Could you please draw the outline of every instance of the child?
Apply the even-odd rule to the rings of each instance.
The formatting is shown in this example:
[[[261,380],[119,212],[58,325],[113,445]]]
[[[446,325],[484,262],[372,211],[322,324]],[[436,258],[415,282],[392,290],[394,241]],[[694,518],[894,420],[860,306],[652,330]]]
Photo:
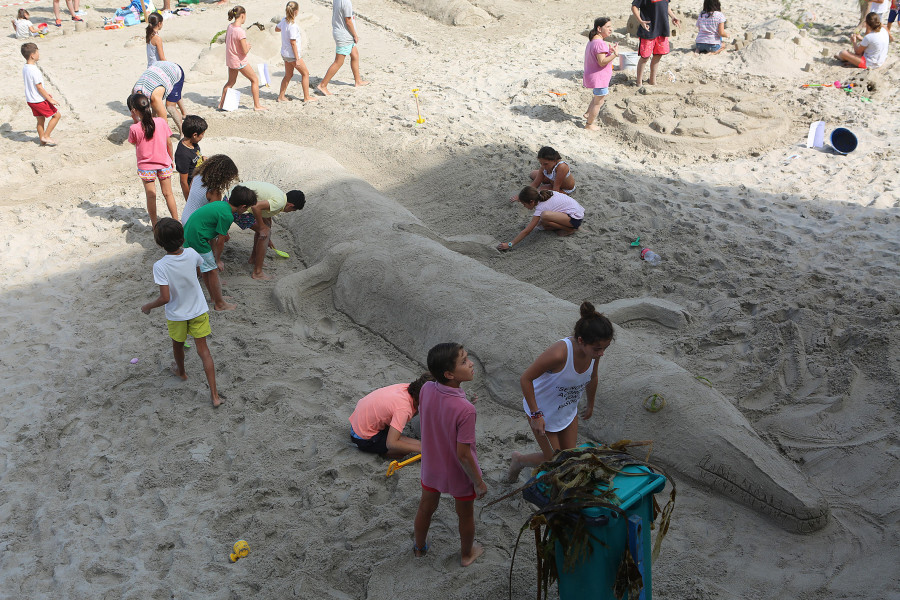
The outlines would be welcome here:
[[[575,192],[576,188],[573,174],[567,162],[563,161],[561,155],[551,147],[542,147],[538,152],[537,156],[541,169],[530,171],[530,177],[532,181],[531,186],[537,189],[546,189],[571,195]],[[512,201],[516,201],[519,199],[513,196]]]
[[[141,93],[149,99],[156,116],[165,119],[167,114],[172,117],[179,132],[181,131],[182,121],[186,113],[184,106],[181,100],[185,78],[184,70],[176,63],[163,60],[159,60],[145,70],[134,85],[132,90],[133,94]],[[180,112],[175,111],[176,105]]]
[[[184,226],[185,247],[196,249],[203,260],[199,268],[214,305],[215,310],[219,311],[236,309],[236,305],[227,303],[222,295],[221,286],[218,275],[219,266],[209,242],[218,236],[226,236],[236,214],[241,214],[256,203],[255,192],[237,185],[227,202],[211,202],[198,208]]]
[[[638,35],[640,39],[638,63],[636,69],[636,76],[637,85],[641,86],[643,70],[648,60],[651,61],[649,78],[647,83],[653,86],[656,82],[656,75],[658,64],[662,56],[669,53],[669,39],[670,33],[669,18],[677,26],[681,23],[670,9],[668,0],[632,0],[632,13],[639,22]]]
[[[142,312],[149,315],[152,309],[164,305],[169,334],[173,341],[174,362],[171,371],[183,380],[187,379],[184,363],[184,347],[188,333],[194,338],[197,351],[202,361],[209,386],[212,405],[217,408],[223,401],[217,393],[214,364],[205,338],[211,334],[207,304],[197,278],[197,270],[204,261],[197,252],[190,248],[182,248],[184,233],[181,223],[172,218],[161,218],[154,228],[154,238],[157,244],[166,250],[167,255],[155,263],[153,268],[154,280],[160,287],[160,294],[157,299],[140,307]]]
[[[236,82],[238,73],[242,74],[251,82],[251,91],[254,103],[254,109],[259,111],[268,109],[260,104],[259,91],[259,82],[256,72],[247,59],[251,46],[246,37],[246,33],[241,26],[246,21],[246,9],[239,5],[228,11],[228,19],[235,22],[228,25],[226,33],[226,65],[229,71],[228,81],[223,88],[222,94],[218,108],[222,110],[227,90],[233,87]]]
[[[239,178],[238,170],[232,159],[225,155],[218,154],[204,160],[193,173],[193,177],[182,215],[181,222],[186,224],[192,213],[202,206],[209,202],[227,200],[226,192]]]
[[[894,41],[891,32],[892,25],[898,18],[898,9],[897,0],[891,0],[888,21],[886,26],[890,41]]]
[[[421,389],[419,407],[422,439],[421,498],[414,524],[414,553],[416,557],[426,556],[428,550],[427,535],[433,515],[439,504],[441,492],[451,494],[455,497],[461,545],[461,566],[470,566],[483,552],[483,547],[475,541],[474,499],[485,497],[487,492],[475,451],[475,433],[476,411],[459,385],[474,378],[474,365],[463,347],[456,343],[443,343],[435,346],[429,351],[427,359],[428,369],[437,382],[426,382]]]
[[[85,13],[79,9],[80,0],[66,0],[66,4],[73,21],[82,21],[81,15],[82,17]],[[55,19],[55,25],[60,28],[62,25],[60,10],[60,0],[53,0],[53,11]]]
[[[592,130],[599,129],[595,121],[609,91],[609,85],[612,75],[612,63],[618,56],[618,42],[611,47],[604,41],[612,32],[612,26],[609,18],[604,17],[595,19],[593,28],[589,33],[589,42],[585,50],[583,87],[593,89],[593,96],[586,113],[586,120],[585,129]],[[558,188],[556,181],[556,170],[563,164],[563,171],[568,170],[568,165],[561,161],[556,163],[551,173],[552,177],[546,177],[553,182],[554,188]],[[571,184],[574,192],[574,179]]]
[[[575,200],[564,194],[547,190],[539,190],[527,185],[516,198],[528,209],[534,211],[531,221],[511,242],[498,244],[497,249],[503,251],[509,250],[530,234],[534,228],[554,230],[561,236],[567,236],[576,232],[580,227],[584,218],[584,208]]]
[[[702,10],[697,20],[698,33],[695,41],[696,51],[701,54],[717,54],[723,51],[722,38],[728,37],[725,27],[726,19],[722,13],[719,0],[704,0]]]
[[[35,36],[43,36],[43,30],[47,27],[46,23],[42,23],[36,26],[30,21],[30,15],[28,11],[24,9],[19,9],[17,13],[17,18],[11,22],[16,32],[16,38],[29,38]]]
[[[234,221],[242,230],[250,228],[255,232],[253,248],[248,262],[254,266],[251,278],[261,280],[269,280],[273,278],[263,273],[264,260],[267,247],[275,247],[270,238],[270,233],[272,217],[282,212],[291,212],[302,209],[305,205],[305,194],[299,190],[293,190],[286,193],[276,186],[265,182],[251,182],[241,182],[242,186],[254,191],[258,202],[245,214],[235,215]],[[220,249],[216,257],[222,253]]]
[[[351,426],[350,434],[351,440],[363,452],[375,453],[390,458],[399,458],[411,453],[421,453],[421,442],[416,439],[403,436],[402,431],[418,411],[421,387],[434,378],[427,372],[410,384],[396,384],[376,390],[359,400],[349,419]]]
[[[21,52],[26,61],[22,71],[24,82],[26,100],[37,120],[37,129],[41,146],[55,146],[56,142],[49,136],[61,118],[60,114],[57,110],[58,102],[43,88],[43,77],[36,64],[40,57],[38,46],[30,41],[21,46]],[[50,116],[49,123],[45,129],[45,119]]]
[[[183,119],[182,128],[183,137],[177,146],[174,157],[176,170],[179,174],[181,188],[185,199],[187,201],[195,169],[201,165],[205,159],[198,144],[203,138],[208,127],[207,122],[201,117],[194,115],[188,115]]]
[[[351,0],[333,0],[333,13],[332,22],[333,36],[336,46],[336,53],[335,58],[317,88],[323,95],[332,95],[327,88],[328,84],[343,64],[346,56],[350,56],[351,69],[356,87],[367,85],[369,82],[362,80],[359,71],[359,53],[357,47],[359,37],[356,31],[353,16],[353,9]]]
[[[299,26],[294,23],[299,7],[297,2],[292,1],[287,3],[285,10],[286,16],[276,27],[276,31],[281,32],[282,43],[281,48],[281,54],[285,64],[285,74],[281,84],[280,92],[277,101],[281,102],[287,100],[285,94],[295,68],[301,76],[304,102],[315,100],[315,96],[311,97],[309,93],[309,72],[300,54],[300,49],[302,45]]]
[[[162,61],[166,61],[162,40],[159,34],[164,22],[163,18],[158,12],[154,12],[147,17],[147,23],[145,36],[147,59],[147,67],[151,66],[157,62]]]
[[[610,320],[596,311],[590,302],[582,302],[580,309],[580,318],[576,323],[572,336],[556,342],[546,350],[526,369],[521,378],[523,405],[532,432],[542,452],[526,455],[513,451],[507,481],[514,482],[524,466],[536,466],[552,458],[555,450],[575,448],[577,440],[578,421],[577,416],[578,401],[586,389],[588,402],[582,418],[589,419],[593,411],[598,383],[598,362],[613,340],[614,331]]]
[[[176,204],[172,191],[171,180],[173,169],[173,151],[170,137],[172,132],[164,118],[154,117],[149,99],[139,92],[128,97],[127,104],[134,122],[130,128],[128,140],[136,149],[138,174],[143,183],[146,196],[147,208],[152,227],[156,225],[157,220],[156,203],[156,179],[158,178],[171,218],[178,219]]]
[[[882,25],[878,14],[871,12],[866,17],[866,35],[861,38],[855,33],[851,34],[850,38],[853,45],[852,51],[843,50],[834,57],[862,69],[880,67],[887,59],[889,47],[889,36],[886,30]]]

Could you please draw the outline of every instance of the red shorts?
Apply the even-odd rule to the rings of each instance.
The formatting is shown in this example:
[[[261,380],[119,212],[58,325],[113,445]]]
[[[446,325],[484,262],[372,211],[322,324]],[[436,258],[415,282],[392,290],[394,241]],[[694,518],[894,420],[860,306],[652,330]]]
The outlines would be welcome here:
[[[57,113],[57,108],[45,99],[44,101],[37,103],[28,102],[28,104],[31,108],[34,116],[39,117],[50,117]]]
[[[664,55],[670,52],[669,42],[668,37],[661,36],[651,39],[640,38],[639,52],[639,56],[643,58],[648,58],[652,55]]]
[[[472,494],[462,497],[455,497],[454,495],[455,500],[460,501],[474,501],[476,498],[476,494],[473,492]],[[424,484],[420,482],[422,489],[426,491],[435,493],[440,494],[439,491]]]
[[[866,58],[865,56],[861,56],[861,61],[858,68],[865,69],[867,68]]]

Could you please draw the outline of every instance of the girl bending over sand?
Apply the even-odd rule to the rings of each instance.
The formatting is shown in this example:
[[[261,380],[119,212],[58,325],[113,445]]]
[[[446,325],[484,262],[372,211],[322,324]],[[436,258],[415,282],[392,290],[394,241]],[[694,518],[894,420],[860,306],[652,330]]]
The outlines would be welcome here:
[[[251,48],[250,44],[246,38],[246,31],[241,27],[246,20],[246,9],[239,5],[231,9],[228,14],[229,21],[234,21],[227,27],[225,44],[226,48],[226,62],[229,72],[229,78],[223,89],[218,109],[222,109],[228,89],[232,88],[236,82],[238,73],[242,74],[250,81],[255,110],[268,110],[260,103],[259,92],[259,81],[256,73],[250,64],[247,57]]]
[[[593,411],[598,383],[598,362],[613,340],[614,333],[612,325],[608,318],[597,312],[591,303],[583,302],[580,307],[580,318],[576,323],[572,335],[551,345],[525,371],[520,379],[523,396],[523,407],[533,434],[542,452],[525,455],[517,452],[512,453],[507,481],[514,482],[525,466],[536,466],[552,458],[555,451],[573,448],[577,441],[578,418],[577,409],[579,400],[586,389],[588,402],[582,418],[589,419]]]
[[[526,227],[510,242],[502,243],[497,246],[498,250],[505,251],[510,249],[524,239],[536,228],[554,230],[561,236],[571,235],[580,228],[584,217],[584,208],[575,200],[564,194],[547,190],[537,190],[530,186],[525,186],[516,198],[527,208],[534,211],[532,219]]]

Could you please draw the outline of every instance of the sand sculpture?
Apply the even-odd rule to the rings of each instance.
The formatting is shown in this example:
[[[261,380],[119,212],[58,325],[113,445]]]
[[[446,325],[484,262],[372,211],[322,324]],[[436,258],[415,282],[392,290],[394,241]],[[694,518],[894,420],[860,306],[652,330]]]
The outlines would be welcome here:
[[[464,0],[400,0],[400,2],[432,18],[448,25],[461,26],[478,26],[486,24],[492,20],[491,16],[484,10]]]
[[[485,240],[459,237],[447,242],[429,230],[410,212],[343,169],[335,160],[310,150],[297,150],[314,157],[305,175],[317,191],[301,218],[291,222],[309,268],[280,279],[274,291],[277,305],[286,312],[303,312],[304,296],[331,287],[335,306],[358,324],[375,332],[419,363],[433,344],[454,339],[466,346],[494,399],[512,410],[521,411],[520,373],[548,344],[568,334],[578,314],[577,306],[536,287],[495,271],[468,256],[484,252]],[[828,523],[829,509],[824,497],[790,461],[761,439],[733,403],[708,384],[661,356],[645,351],[635,333],[616,327],[616,340],[601,362],[602,388],[594,418],[583,423],[582,432],[591,439],[613,441],[625,438],[654,441],[654,460],[774,518],[785,529],[801,532],[815,531]],[[623,300],[603,307],[615,323],[644,318],[676,328],[690,318],[682,308],[659,299]],[[652,414],[642,407],[643,400],[652,393],[662,393],[668,402],[663,410]]]

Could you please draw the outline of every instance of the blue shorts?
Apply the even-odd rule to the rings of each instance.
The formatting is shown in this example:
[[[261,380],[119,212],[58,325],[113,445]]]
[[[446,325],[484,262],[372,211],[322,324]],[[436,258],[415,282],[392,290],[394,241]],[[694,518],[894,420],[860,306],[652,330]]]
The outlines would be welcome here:
[[[898,20],[898,13],[900,13],[900,11],[893,9],[891,9],[889,14],[888,23],[892,23]]]
[[[716,52],[721,48],[721,44],[696,43],[696,48],[699,53],[705,53]]]
[[[336,45],[336,54],[346,56],[350,54],[352,50],[356,45],[355,42],[348,45]]]
[[[570,224],[573,229],[579,229],[583,222],[583,219],[577,219],[570,217]]]
[[[185,79],[185,75],[183,70],[179,65],[179,69],[181,70],[181,76],[180,80],[176,83],[172,90],[172,91],[166,99],[167,102],[179,102],[182,96],[182,91]]]
[[[200,267],[201,273],[209,272],[218,269],[213,252],[211,251],[205,253],[201,253],[200,255],[203,261]]]
[[[609,87],[604,87],[602,88],[593,88],[593,95],[596,96],[601,97],[609,94]]]

